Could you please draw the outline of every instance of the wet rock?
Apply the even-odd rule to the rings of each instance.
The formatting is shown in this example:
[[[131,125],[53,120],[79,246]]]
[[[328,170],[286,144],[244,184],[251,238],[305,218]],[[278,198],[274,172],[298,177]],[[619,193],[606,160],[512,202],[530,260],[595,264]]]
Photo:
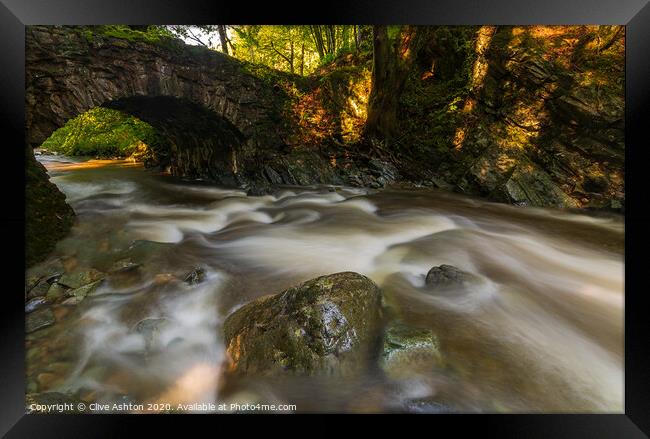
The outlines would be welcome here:
[[[25,151],[25,265],[29,267],[47,258],[48,254],[55,248],[56,242],[66,236],[74,221],[74,210],[65,202],[66,197],[49,178],[47,171],[43,165],[36,160],[31,147],[26,146]]]
[[[342,272],[313,279],[276,295],[262,297],[242,307],[227,318],[224,324],[224,331],[229,359],[228,369],[229,373],[272,375],[280,373],[311,374],[353,374],[365,368],[376,345],[377,334],[382,314],[380,289],[367,277],[351,272]]]
[[[75,289],[99,280],[105,277],[104,273],[102,273],[95,269],[89,269],[89,270],[70,273],[65,274],[56,282],[69,288]]]
[[[381,160],[374,158],[369,161],[370,173],[376,177],[375,181],[370,184],[370,186],[384,187],[388,184],[395,182],[399,177],[399,173],[396,167],[392,164],[386,161]]]
[[[437,266],[430,269],[426,276],[426,284],[430,286],[445,287],[456,285],[460,285],[469,279],[469,274],[451,265],[443,264],[444,265]]]
[[[26,275],[25,280],[25,289],[26,293],[30,291],[42,280],[44,276],[40,274],[36,275]]]
[[[203,282],[206,278],[207,274],[205,269],[200,267],[196,267],[184,276],[184,282],[190,285],[196,285]]]
[[[407,412],[412,413],[450,413],[454,411],[450,407],[435,400],[431,398],[418,398],[406,401],[404,405]]]
[[[105,280],[101,279],[96,281],[75,289],[68,290],[65,294],[72,298],[76,298],[82,301],[87,295],[92,295],[95,291]]]
[[[64,296],[68,288],[56,282],[50,286],[46,296],[48,300],[54,301]]]
[[[395,378],[407,376],[423,368],[430,367],[440,360],[440,344],[438,339],[431,329],[413,327],[400,322],[392,322],[386,329],[382,348],[381,367],[388,376]]]
[[[56,272],[47,276],[46,279],[45,279],[48,284],[51,284],[59,280],[64,273],[62,272]]]
[[[162,329],[169,324],[169,320],[165,318],[147,318],[138,322],[134,327],[134,331],[140,334],[144,337],[145,345],[145,354],[147,355],[153,352],[156,348],[160,347],[159,339],[159,335]]]
[[[132,271],[140,267],[142,264],[135,263],[128,259],[122,259],[115,262],[111,267],[109,271],[111,273],[123,273]]]
[[[43,297],[35,297],[31,299],[25,304],[25,311],[26,313],[30,313],[38,309],[42,306],[48,303],[47,299]]]
[[[50,308],[42,308],[26,315],[26,332],[29,333],[36,331],[39,329],[49,326],[55,323],[55,316]]]
[[[33,287],[28,291],[27,296],[28,299],[32,299],[32,298],[45,296],[50,288],[50,284],[44,280],[42,280],[39,282]]]
[[[538,167],[530,164],[521,164],[516,166],[510,177],[501,188],[506,198],[510,203],[517,204],[524,203],[528,205],[547,207],[579,207],[577,202],[563,191],[551,178],[548,174]]]

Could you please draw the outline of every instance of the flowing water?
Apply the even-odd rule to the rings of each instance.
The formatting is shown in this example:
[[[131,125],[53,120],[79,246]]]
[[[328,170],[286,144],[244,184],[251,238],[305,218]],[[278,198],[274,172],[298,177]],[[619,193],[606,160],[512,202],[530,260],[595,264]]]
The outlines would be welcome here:
[[[298,411],[623,412],[624,225],[622,216],[591,216],[548,209],[522,208],[485,202],[456,194],[427,190],[395,190],[371,191],[355,188],[284,188],[268,196],[248,196],[239,190],[185,182],[149,172],[129,162],[68,162],[63,158],[40,156],[79,217],[70,236],[61,242],[47,264],[61,264],[68,270],[91,267],[104,272],[123,258],[143,265],[132,274],[110,277],[98,290],[75,307],[55,306],[56,324],[28,335],[28,381],[38,379],[39,390],[72,392],[88,401],[187,404],[199,403],[250,402],[295,404]],[[381,287],[387,304],[409,324],[432,329],[438,337],[444,361],[409,376],[390,378],[376,370],[354,379],[315,378],[251,379],[227,383],[220,373],[225,352],[220,325],[229,313],[258,296],[276,293],[307,279],[341,271],[356,271],[369,277]],[[477,275],[477,282],[458,295],[433,294],[424,286],[427,270],[439,264],[450,264]],[[193,286],[182,281],[183,275],[199,265],[207,271],[206,281]]]

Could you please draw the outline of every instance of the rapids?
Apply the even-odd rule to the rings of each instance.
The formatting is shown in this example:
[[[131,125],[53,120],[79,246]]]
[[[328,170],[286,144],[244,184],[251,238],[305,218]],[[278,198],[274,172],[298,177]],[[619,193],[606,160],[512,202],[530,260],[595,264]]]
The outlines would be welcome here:
[[[72,161],[63,157],[39,156],[78,215],[71,235],[59,243],[49,261],[57,260],[74,267],[92,267],[105,272],[127,253],[143,264],[138,276],[108,281],[55,324],[28,337],[31,348],[45,352],[28,357],[28,378],[50,373],[51,391],[76,392],[88,400],[108,403],[129,401],[177,404],[247,402],[295,404],[297,411],[623,412],[624,223],[623,217],[501,205],[446,192],[427,190],[371,190],[344,187],[282,188],[270,196],[246,196],[246,192],[157,175],[125,161]],[[307,279],[341,271],[356,271],[373,279],[384,291],[386,302],[409,323],[433,329],[440,339],[445,367],[400,380],[390,380],[377,371],[351,381],[316,378],[222,382],[220,367],[225,355],[220,325],[229,313],[258,296],[275,293]],[[477,275],[480,281],[461,295],[434,295],[426,290],[424,280],[430,267],[447,263]],[[176,279],[199,265],[207,271],[207,281],[191,286]],[[141,330],[144,318],[152,328]],[[56,354],[46,348],[57,345]]]

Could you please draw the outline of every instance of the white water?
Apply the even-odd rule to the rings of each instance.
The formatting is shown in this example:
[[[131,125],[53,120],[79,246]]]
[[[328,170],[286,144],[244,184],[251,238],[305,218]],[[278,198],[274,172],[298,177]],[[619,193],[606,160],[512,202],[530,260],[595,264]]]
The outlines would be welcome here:
[[[403,410],[413,398],[432,398],[456,411],[623,412],[623,218],[600,218],[552,210],[515,208],[444,193],[417,191],[398,191],[369,194],[359,189],[291,188],[263,197],[247,197],[243,191],[179,183],[153,176],[139,168],[112,166],[90,169],[51,169],[52,179],[65,193],[80,217],[72,235],[58,246],[58,256],[74,257],[78,264],[104,270],[137,239],[166,243],[171,250],[150,250],[139,278],[120,285],[109,282],[79,306],[75,316],[75,365],[60,388],[65,391],[96,392],[95,399],[104,401],[213,402],[236,399],[297,404],[299,410],[341,410],[358,411]],[[220,366],[224,353],[219,325],[230,312],[255,297],[276,292],[313,277],[340,271],[358,271],[381,285],[388,303],[409,323],[432,328],[439,335],[447,367],[399,381],[391,380],[374,372],[351,383],[296,379],[276,383],[258,380],[242,383],[220,383]],[[456,294],[433,294],[423,283],[428,269],[439,264],[451,264],[478,276],[472,288]],[[172,274],[180,276],[198,264],[208,268],[208,281],[193,287],[176,280],[165,282]],[[144,334],[133,329],[139,320],[166,318],[150,347]]]

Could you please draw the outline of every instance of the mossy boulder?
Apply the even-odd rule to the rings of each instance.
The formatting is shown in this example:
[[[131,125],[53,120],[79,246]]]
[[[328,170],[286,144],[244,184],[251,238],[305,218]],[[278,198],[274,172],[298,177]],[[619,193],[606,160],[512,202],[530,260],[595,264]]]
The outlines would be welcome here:
[[[25,266],[29,267],[45,259],[51,251],[55,248],[57,241],[66,236],[74,222],[74,212],[70,206],[66,204],[65,197],[49,179],[46,169],[43,165],[37,162],[31,149],[27,148],[26,152],[25,193],[26,208],[25,215]]]
[[[385,331],[380,364],[385,373],[392,378],[402,378],[435,365],[441,358],[439,340],[431,329],[408,326],[399,320],[388,325]]]
[[[227,318],[224,324],[224,333],[228,356],[228,373],[268,375],[288,373],[310,375],[315,374],[350,375],[364,369],[368,365],[377,344],[382,314],[381,295],[378,286],[365,276],[351,272],[342,272],[313,279],[276,295],[262,297],[242,307]]]

